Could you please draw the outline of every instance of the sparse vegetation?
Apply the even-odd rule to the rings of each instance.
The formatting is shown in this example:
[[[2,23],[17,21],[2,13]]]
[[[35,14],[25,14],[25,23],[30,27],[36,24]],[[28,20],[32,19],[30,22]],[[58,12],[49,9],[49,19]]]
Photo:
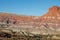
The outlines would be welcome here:
[[[0,31],[0,40],[5,40],[6,39],[6,40],[60,40],[59,38],[60,38],[60,36],[59,35],[39,35],[39,34],[38,35],[33,35],[34,36],[26,35],[24,34],[22,35],[22,34],[20,34],[20,33],[18,34],[17,32],[12,32],[12,34],[10,34],[8,33],[6,34],[3,31],[2,34],[1,34],[1,31]],[[53,38],[53,36],[56,36],[57,37],[58,36],[58,38]],[[1,35],[3,35],[2,37]],[[11,35],[9,36],[9,35]],[[12,36],[10,37],[10,36]],[[5,36],[4,35],[5,35]]]
[[[0,40],[60,40],[60,34],[52,35],[48,35],[50,34],[46,35],[36,34],[36,35],[29,32],[29,29],[27,32],[19,31],[21,32],[16,32],[10,29],[7,30],[8,31],[10,32],[1,31],[3,30],[6,30],[5,28],[4,27],[0,29]],[[0,27],[5,26],[3,25],[1,26]],[[8,26],[9,26],[9,25],[8,24]],[[22,33],[22,34],[21,35],[21,33]],[[26,34],[25,35],[25,33],[26,33]],[[31,36],[32,35],[34,36]],[[2,30],[1,30],[1,29],[2,29]]]

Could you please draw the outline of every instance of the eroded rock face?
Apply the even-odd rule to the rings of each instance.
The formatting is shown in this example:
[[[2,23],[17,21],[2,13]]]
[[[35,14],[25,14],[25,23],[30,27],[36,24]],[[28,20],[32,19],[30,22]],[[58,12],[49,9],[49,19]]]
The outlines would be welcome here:
[[[8,20],[12,22],[15,21],[18,23],[19,22],[28,22],[33,21],[34,16],[27,16],[19,15],[21,16],[18,15],[5,13],[0,13],[0,21],[4,21]]]
[[[44,15],[44,17],[47,16],[45,17],[51,18],[51,16],[53,20],[55,17],[55,19],[59,17],[60,17],[60,7],[56,6],[52,6],[54,7],[50,8],[48,13]]]
[[[52,20],[59,21],[60,19],[60,7],[56,6],[52,6],[54,7],[49,8],[49,12],[48,13],[44,15],[39,17],[37,16],[30,16],[18,15],[5,13],[1,12],[0,15],[0,21],[5,21],[3,22],[10,21],[10,23],[12,22],[16,23],[14,22],[19,23],[32,22],[36,22],[47,21]]]
[[[16,27],[16,25],[19,25],[19,26],[17,26],[18,28],[23,27],[23,28],[33,28],[34,30],[33,31],[37,28],[38,28],[39,30],[36,30],[36,32],[35,32],[36,33],[36,32],[39,32],[40,33],[43,32],[43,34],[47,32],[48,33],[52,32],[53,33],[53,32],[60,33],[56,31],[60,31],[59,28],[60,28],[60,7],[57,6],[53,6],[53,7],[49,8],[49,10],[48,13],[45,14],[45,15],[42,16],[25,16],[25,15],[15,15],[15,14],[8,14],[8,13],[3,13],[3,12],[0,12],[0,22],[4,22],[8,24],[15,24],[15,26],[14,27]],[[43,28],[41,29],[41,28]],[[39,31],[39,30],[41,30]],[[42,31],[40,32],[40,31]],[[43,26],[43,27],[42,26]],[[30,30],[30,29],[29,30]],[[32,29],[31,29],[32,30]],[[58,29],[58,30],[57,29]],[[47,31],[48,30],[48,31]],[[53,30],[53,31],[52,31]],[[33,33],[34,33],[34,32]]]

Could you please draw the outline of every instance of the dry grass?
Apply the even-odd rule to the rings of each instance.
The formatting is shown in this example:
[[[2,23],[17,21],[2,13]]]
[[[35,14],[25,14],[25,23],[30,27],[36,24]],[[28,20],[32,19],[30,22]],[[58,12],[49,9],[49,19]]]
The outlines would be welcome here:
[[[27,36],[15,34],[14,37],[12,34],[11,38],[1,37],[0,36],[0,40],[60,40],[60,39],[53,38],[51,37],[47,37],[47,35],[40,35],[40,37],[38,36],[28,36],[27,34]]]
[[[21,35],[21,32],[16,33],[18,32],[14,32],[11,30],[6,31],[8,32],[4,31],[2,32],[3,29],[0,29],[0,40],[60,40],[60,34],[58,35],[34,35],[33,33],[33,36],[30,36],[29,33],[27,35],[25,34],[24,33],[23,31]],[[6,32],[8,34],[12,37],[8,38],[10,37],[6,37],[9,35],[4,36]],[[4,29],[5,31],[5,28]],[[55,37],[54,38],[54,36],[55,36]]]

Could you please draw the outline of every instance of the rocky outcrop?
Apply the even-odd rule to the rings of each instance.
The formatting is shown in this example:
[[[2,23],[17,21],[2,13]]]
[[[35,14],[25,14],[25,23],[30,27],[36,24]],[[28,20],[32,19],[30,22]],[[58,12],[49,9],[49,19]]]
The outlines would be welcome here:
[[[26,15],[16,15],[16,14],[3,13],[3,12],[0,12],[0,21],[1,23],[3,22],[8,24],[14,24],[13,27],[10,27],[11,29],[14,29],[15,28],[16,29],[16,28],[19,28],[17,30],[19,29],[22,28],[23,31],[27,31],[26,29],[29,29],[29,31],[33,33],[47,34],[50,33],[50,34],[54,34],[54,33],[57,34],[57,33],[60,33],[60,7],[57,6],[53,6],[53,7],[49,8],[49,11],[44,15],[43,16],[26,16]],[[25,29],[25,28],[27,28]]]

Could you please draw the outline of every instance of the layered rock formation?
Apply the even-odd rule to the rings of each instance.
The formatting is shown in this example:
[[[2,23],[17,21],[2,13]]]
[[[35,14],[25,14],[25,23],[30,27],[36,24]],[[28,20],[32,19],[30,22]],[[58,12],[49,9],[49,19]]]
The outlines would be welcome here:
[[[0,12],[0,22],[3,23],[3,22],[8,24],[12,24],[13,27],[9,27],[12,29],[16,29],[17,27],[17,31],[19,29],[23,29],[21,30],[25,31],[29,30],[31,33],[35,33],[38,34],[36,33],[41,34],[56,34],[60,33],[60,7],[56,6],[52,6],[54,7],[49,8],[49,12],[42,16],[31,16],[19,15],[11,14]]]

